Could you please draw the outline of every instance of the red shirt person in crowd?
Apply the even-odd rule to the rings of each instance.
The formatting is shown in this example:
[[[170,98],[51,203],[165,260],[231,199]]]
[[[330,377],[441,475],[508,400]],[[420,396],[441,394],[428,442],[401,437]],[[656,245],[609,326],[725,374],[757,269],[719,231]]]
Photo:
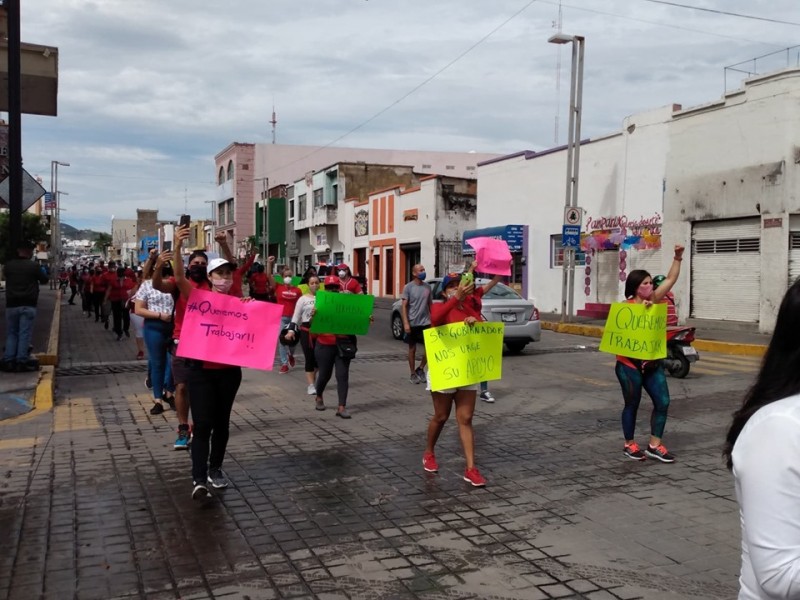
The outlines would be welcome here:
[[[292,284],[292,271],[289,267],[285,267],[282,272],[282,281],[274,286],[275,290],[276,301],[282,307],[281,328],[288,326],[291,322],[295,309],[298,300],[303,294],[302,290]],[[281,363],[280,374],[288,373],[289,369],[295,366],[294,348],[280,343],[279,348]],[[270,266],[275,262],[275,257],[269,257],[269,262]]]
[[[362,287],[356,279],[352,275],[351,269],[347,264],[341,263],[336,268],[337,273],[340,280],[341,293],[350,293],[359,294],[363,293]]]
[[[105,293],[103,304],[110,302],[113,321],[113,330],[117,337],[117,341],[121,341],[123,334],[130,338],[130,313],[126,309],[126,304],[130,296],[130,292],[135,285],[135,282],[126,276],[125,268],[121,267],[116,270],[113,278],[107,277],[106,279],[108,283]]]

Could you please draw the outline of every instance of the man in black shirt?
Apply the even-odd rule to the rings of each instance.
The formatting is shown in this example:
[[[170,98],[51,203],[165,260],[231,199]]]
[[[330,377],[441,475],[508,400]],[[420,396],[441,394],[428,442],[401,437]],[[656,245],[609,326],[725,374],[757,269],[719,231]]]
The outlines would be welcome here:
[[[6,305],[7,335],[3,359],[0,363],[0,371],[26,371],[38,369],[38,362],[30,356],[29,350],[39,293],[39,285],[48,282],[48,276],[31,260],[34,246],[28,242],[21,242],[17,249],[18,257],[8,261],[4,269],[6,280]]]

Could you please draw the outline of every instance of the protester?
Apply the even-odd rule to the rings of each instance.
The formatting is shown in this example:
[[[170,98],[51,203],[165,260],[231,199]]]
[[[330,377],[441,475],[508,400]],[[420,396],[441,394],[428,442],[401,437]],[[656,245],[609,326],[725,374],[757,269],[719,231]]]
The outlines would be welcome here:
[[[315,305],[316,294],[320,285],[319,277],[311,276],[307,282],[309,292],[301,297],[297,302],[292,320],[299,331],[300,342],[304,355],[304,368],[308,385],[306,394],[316,396],[315,380],[318,370],[315,357],[315,351],[310,339],[310,324]],[[293,331],[289,337],[293,340],[294,335]]]
[[[482,313],[482,302],[483,298],[502,278],[502,276],[494,276],[487,284],[476,288],[475,292],[470,296],[468,300],[473,303],[473,307],[481,316],[481,320],[483,320]],[[486,403],[494,403],[496,399],[489,389],[489,385],[487,381],[482,381],[479,385],[479,398]],[[470,266],[467,272],[474,275],[476,269],[478,265],[477,261],[473,261]]]
[[[134,298],[136,313],[144,318],[144,338],[148,354],[148,378],[153,392],[154,404],[149,413],[155,416],[164,412],[164,400],[173,408],[174,402],[173,396],[174,392],[171,371],[171,356],[167,350],[172,338],[172,321],[174,302],[172,295],[155,290],[151,280],[146,278]],[[162,277],[172,275],[172,269],[163,252],[156,260],[154,269],[161,272]],[[156,251],[152,250],[148,261],[151,265]],[[149,264],[145,269],[145,277],[149,268]]]
[[[160,291],[171,294],[176,300],[172,341],[169,347],[172,357],[172,373],[175,386],[175,405],[178,422],[177,437],[173,447],[177,450],[188,449],[191,437],[191,429],[189,423],[190,400],[188,387],[190,374],[190,361],[175,354],[182,330],[188,296],[181,293],[177,281],[177,265],[175,278],[166,280],[156,273],[153,280],[153,286]],[[188,273],[184,273],[184,277],[192,288],[212,290],[207,275],[208,257],[202,250],[195,250],[188,256]],[[190,235],[189,227],[182,227],[175,230],[173,245],[176,254],[180,256],[183,245]],[[182,263],[180,267],[183,273]]]
[[[421,358],[419,366],[415,368],[416,362],[416,352],[417,344],[424,344],[423,331],[431,325],[430,312],[432,299],[430,286],[425,283],[426,273],[424,265],[419,264],[412,266],[412,279],[404,288],[401,295],[402,302],[401,307],[401,316],[403,323],[406,341],[408,345],[408,363],[410,371],[410,383],[419,384],[425,377],[426,354]]]
[[[129,329],[130,327],[130,313],[126,309],[126,305],[129,299],[129,292],[135,285],[133,281],[126,276],[124,267],[119,267],[116,271],[116,277],[109,281],[104,298],[104,302],[110,302],[113,321],[112,329],[116,336],[117,341],[121,340],[123,335],[130,337]]]
[[[453,404],[455,404],[459,434],[466,461],[466,467],[463,478],[473,486],[480,487],[485,485],[486,481],[475,466],[474,459],[474,435],[472,423],[476,400],[477,384],[473,384],[431,392],[434,412],[428,427],[426,448],[423,457],[423,470],[434,473],[439,471],[435,456],[435,446],[446,422],[449,418]],[[442,292],[445,302],[433,304],[431,310],[431,321],[433,327],[463,322],[470,326],[481,320],[481,315],[470,298],[476,291],[472,282],[461,282],[461,273],[451,273],[444,277],[442,284]],[[430,371],[428,371],[428,389],[430,389]]]
[[[740,509],[741,539],[740,600],[759,600],[769,598],[800,598],[800,472],[797,468],[797,459],[800,449],[800,351],[800,279],[787,290],[778,312],[773,336],[768,346],[755,382],[746,394],[742,406],[734,414],[726,439],[724,454],[735,479],[735,490]]]
[[[256,271],[251,275],[249,280],[250,296],[257,300],[264,301],[269,301],[270,297],[270,278],[265,272],[265,268],[263,264],[258,264],[256,267]]]
[[[229,436],[230,418],[234,401],[242,378],[242,367],[205,361],[191,360],[189,367],[189,397],[194,424],[191,448],[193,489],[191,498],[202,501],[210,496],[208,484],[217,489],[229,487],[230,482],[222,467]],[[207,279],[212,293],[229,294],[233,284],[233,275],[236,265],[222,258],[215,258],[207,264]],[[182,296],[187,300],[196,287],[186,278],[181,261],[176,261],[175,282]],[[179,230],[175,241],[183,241],[183,230]],[[241,301],[249,301],[253,298],[245,298]]]
[[[129,313],[130,322],[134,331],[134,338],[137,349],[136,359],[140,360],[144,358],[144,352],[145,348],[144,341],[144,317],[135,313],[135,305],[133,299],[138,291],[143,281],[143,272],[140,267],[136,272],[134,285],[129,292],[129,297],[126,303],[126,309]]]
[[[79,279],[78,277],[77,266],[73,265],[69,270],[68,275],[69,281],[69,285],[71,292],[70,298],[68,300],[68,305],[74,305],[74,299],[78,292],[78,283]]]
[[[678,320],[674,294],[671,290],[664,298],[664,301],[667,305],[667,327],[678,326]],[[656,275],[653,279],[653,285],[655,291],[667,278],[663,275]]]
[[[33,325],[36,316],[40,284],[48,283],[48,277],[32,260],[34,245],[24,240],[17,245],[17,257],[7,261],[4,268],[6,283],[6,333],[5,348],[0,370],[7,372],[38,370],[39,364],[30,354]]]
[[[84,267],[80,276],[80,291],[82,302],[82,310],[88,318],[92,316],[92,300],[91,287],[92,279],[94,274],[93,269],[91,269]]]
[[[336,268],[338,276],[340,280],[341,292],[346,293],[360,294],[363,293],[362,287],[356,279],[352,277],[352,273],[349,266],[347,264],[341,263]]]
[[[301,284],[308,285],[310,277],[317,277],[318,279],[318,274],[317,269],[313,266],[309,266],[304,273],[301,279]]]
[[[95,267],[90,286],[90,292],[93,312],[95,317],[95,322],[102,322],[108,329],[108,323],[106,318],[103,313],[103,305],[107,284],[104,268],[100,265]]]
[[[673,463],[675,458],[662,442],[670,401],[669,392],[661,360],[647,361],[617,355],[615,371],[622,390],[624,405],[621,418],[624,437],[624,454],[634,460],[644,460],[648,457],[667,463]],[[672,265],[665,280],[654,290],[650,274],[643,270],[634,270],[628,274],[625,285],[625,294],[626,302],[650,306],[661,302],[674,285],[679,277],[684,247],[676,244]],[[651,433],[647,449],[643,452],[634,439],[637,413],[644,388],[650,396],[653,403],[653,410],[651,416]]]
[[[302,291],[297,287],[292,285],[292,270],[288,267],[284,267],[282,274],[282,282],[274,286],[277,303],[282,306],[283,310],[281,321],[281,328],[286,327],[292,320],[298,299],[303,295]],[[280,343],[279,350],[281,365],[279,373],[284,374],[288,373],[290,368],[295,366],[294,348]],[[271,265],[275,262],[275,257],[269,257],[269,264]]]

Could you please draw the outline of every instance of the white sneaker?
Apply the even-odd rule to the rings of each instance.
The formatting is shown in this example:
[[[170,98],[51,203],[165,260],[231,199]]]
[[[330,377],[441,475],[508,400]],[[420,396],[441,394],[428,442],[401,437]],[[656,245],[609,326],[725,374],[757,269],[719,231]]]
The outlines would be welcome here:
[[[480,394],[480,399],[488,403],[494,403],[495,399],[491,393],[491,392],[487,390],[488,391],[482,392]]]
[[[315,396],[316,394],[316,389],[314,384],[310,384],[307,388],[307,395],[311,396]]]

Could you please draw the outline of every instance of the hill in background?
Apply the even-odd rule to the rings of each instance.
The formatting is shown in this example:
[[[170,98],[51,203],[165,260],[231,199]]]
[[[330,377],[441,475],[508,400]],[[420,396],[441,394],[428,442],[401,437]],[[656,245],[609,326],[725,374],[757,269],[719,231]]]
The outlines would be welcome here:
[[[101,233],[93,230],[82,229],[78,229],[62,221],[61,226],[61,235],[63,240],[86,240],[95,241]]]

